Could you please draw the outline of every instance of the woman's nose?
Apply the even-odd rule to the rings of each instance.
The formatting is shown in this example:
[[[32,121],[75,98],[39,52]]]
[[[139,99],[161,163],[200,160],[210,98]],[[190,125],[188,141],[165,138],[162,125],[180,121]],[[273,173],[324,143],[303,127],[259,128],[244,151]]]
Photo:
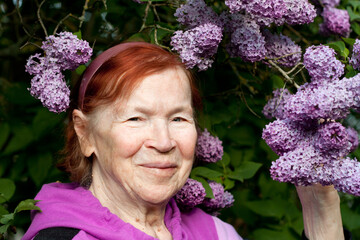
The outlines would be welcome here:
[[[157,122],[159,123],[152,124],[151,133],[149,137],[145,142],[145,146],[148,147],[153,148],[160,152],[168,152],[172,150],[175,147],[176,143],[172,138],[169,130],[169,126],[165,123],[161,122]]]

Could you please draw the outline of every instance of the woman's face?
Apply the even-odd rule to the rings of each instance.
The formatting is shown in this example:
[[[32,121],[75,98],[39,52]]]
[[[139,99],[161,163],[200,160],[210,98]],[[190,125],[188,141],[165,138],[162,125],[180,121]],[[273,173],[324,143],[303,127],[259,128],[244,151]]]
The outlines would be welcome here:
[[[178,69],[169,69],[162,72],[148,76],[142,82],[133,92],[128,99],[107,108],[103,111],[99,111],[95,114],[96,124],[90,133],[93,147],[96,158],[94,165],[93,174],[100,174],[102,178],[109,182],[109,186],[118,186],[133,199],[137,199],[152,204],[158,204],[166,202],[182,187],[189,175],[192,167],[197,135],[193,113],[189,80],[183,70]]]

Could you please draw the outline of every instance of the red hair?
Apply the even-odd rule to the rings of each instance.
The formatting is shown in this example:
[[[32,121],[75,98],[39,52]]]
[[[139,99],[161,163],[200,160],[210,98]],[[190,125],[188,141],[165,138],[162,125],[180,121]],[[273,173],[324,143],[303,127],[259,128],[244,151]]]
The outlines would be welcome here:
[[[97,107],[113,104],[120,98],[128,98],[136,87],[139,85],[144,78],[150,75],[161,72],[167,69],[178,68],[182,69],[188,77],[191,89],[192,103],[194,110],[201,110],[201,98],[192,74],[184,65],[177,56],[155,45],[148,44],[148,45],[131,46],[105,61],[96,72],[88,84],[85,93],[81,109],[84,114],[91,114]],[[87,158],[82,154],[78,138],[75,132],[72,117],[72,111],[78,107],[78,89],[75,89],[75,94],[72,98],[69,114],[69,123],[66,132],[66,144],[63,152],[65,156],[63,162],[59,164],[61,168],[70,173],[70,179],[83,185],[89,185],[91,181],[92,158]]]

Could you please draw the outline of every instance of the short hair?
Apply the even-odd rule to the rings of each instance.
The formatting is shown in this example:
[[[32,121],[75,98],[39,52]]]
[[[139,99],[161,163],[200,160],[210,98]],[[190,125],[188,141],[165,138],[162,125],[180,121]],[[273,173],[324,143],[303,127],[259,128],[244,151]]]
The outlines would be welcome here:
[[[84,97],[81,111],[86,115],[91,113],[99,107],[109,105],[114,103],[120,98],[127,99],[144,78],[153,74],[161,72],[165,70],[180,67],[186,74],[190,83],[193,111],[199,111],[202,106],[200,94],[195,82],[193,75],[185,66],[177,56],[155,45],[147,44],[149,45],[139,45],[131,46],[105,61],[96,72],[88,84]],[[75,131],[72,116],[73,110],[78,108],[78,94],[80,84],[80,80],[72,93],[68,119],[68,125],[65,131],[66,142],[62,152],[64,156],[61,162],[58,164],[59,168],[69,173],[72,181],[77,182],[84,186],[89,187],[91,183],[92,157],[85,157],[82,153],[79,141]]]

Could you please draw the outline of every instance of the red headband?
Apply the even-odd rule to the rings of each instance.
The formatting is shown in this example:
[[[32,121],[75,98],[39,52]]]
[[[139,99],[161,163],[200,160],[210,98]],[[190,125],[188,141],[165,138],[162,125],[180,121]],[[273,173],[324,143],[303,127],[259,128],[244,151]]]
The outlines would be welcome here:
[[[147,46],[152,45],[150,43],[142,42],[129,42],[125,43],[122,43],[108,49],[95,58],[88,67],[85,72],[82,78],[80,87],[79,92],[78,103],[81,110],[82,108],[86,90],[89,82],[95,74],[102,64],[112,57],[127,49],[131,47],[138,46]]]

